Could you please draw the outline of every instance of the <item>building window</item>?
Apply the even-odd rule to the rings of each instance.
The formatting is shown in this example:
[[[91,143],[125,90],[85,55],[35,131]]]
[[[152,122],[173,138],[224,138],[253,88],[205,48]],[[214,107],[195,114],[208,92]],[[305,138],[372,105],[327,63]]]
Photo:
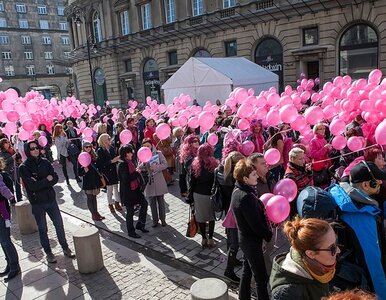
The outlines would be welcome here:
[[[2,52],[2,59],[4,60],[8,60],[12,59],[12,55],[10,51],[4,51],[6,52]]]
[[[226,57],[238,56],[237,55],[237,42],[235,41],[227,41],[229,42],[225,42],[225,47]]]
[[[177,51],[175,50],[168,52],[168,57],[169,65],[177,65],[178,63]]]
[[[152,27],[151,14],[151,4],[149,3],[142,5],[141,9],[142,13],[143,30],[146,30],[151,28]]]
[[[350,75],[353,79],[366,78],[370,71],[378,67],[378,36],[374,29],[367,25],[363,24],[356,24],[347,29],[342,35],[339,46],[339,75]]]
[[[44,52],[44,56],[46,60],[52,60],[53,59],[53,55],[52,52]]]
[[[34,59],[33,58],[33,52],[24,52],[25,59],[30,60]]]
[[[61,38],[63,46],[64,45],[69,45],[70,44],[70,40],[69,36],[62,36]]]
[[[68,27],[66,26],[68,26],[67,22],[59,22],[59,29],[62,30],[67,31],[68,29]]]
[[[25,29],[29,28],[28,20],[22,19],[20,19],[19,22],[19,28]]]
[[[236,5],[236,0],[223,0],[223,6],[224,8],[228,8],[232,7]]]
[[[72,74],[73,74],[73,69],[70,67],[66,67],[65,70],[67,71],[65,71],[67,75]]]
[[[40,27],[40,29],[49,29],[49,25],[48,20],[41,20],[39,21]]]
[[[16,12],[21,13],[26,13],[26,8],[25,4],[16,4]]]
[[[128,35],[130,31],[129,26],[129,10],[128,12],[127,10],[120,13],[121,31],[121,35]]]
[[[48,65],[46,66],[47,74],[51,75],[54,74],[55,74],[54,66],[52,65]]]
[[[126,61],[125,59],[125,71],[128,72],[132,72],[132,63],[131,59],[127,59]]]
[[[15,75],[14,68],[13,66],[5,66],[5,75],[8,76],[13,76]]]
[[[0,11],[4,11],[4,4],[1,0],[0,5]]]
[[[58,16],[64,16],[64,6],[58,6],[57,8],[57,12]]]
[[[198,16],[203,14],[203,0],[193,0],[193,16]]]
[[[21,37],[21,43],[24,45],[31,44],[31,37],[29,36],[24,35],[22,36]]]
[[[1,35],[3,36],[0,36],[0,44],[9,44],[9,37],[5,35]]]
[[[303,45],[306,46],[312,45],[316,45],[319,43],[318,28],[319,27],[314,27],[310,28],[304,28],[303,31]]]
[[[37,11],[39,15],[45,15],[47,14],[47,10],[46,6],[37,6]]]
[[[0,27],[7,27],[7,20],[4,18],[0,18]]]
[[[93,28],[94,40],[97,44],[98,43],[102,41],[101,24],[100,17],[98,12],[94,12],[93,17]]]
[[[172,23],[176,21],[175,12],[175,1],[173,0],[165,0],[166,16],[166,22],[168,23]]]
[[[50,45],[51,43],[51,37],[47,36],[43,36],[42,39],[42,43],[45,45]]]
[[[30,66],[26,66],[27,75],[35,75],[35,69],[34,65],[28,65]]]
[[[64,58],[68,58],[66,59],[70,58],[70,52],[63,52],[63,53]]]

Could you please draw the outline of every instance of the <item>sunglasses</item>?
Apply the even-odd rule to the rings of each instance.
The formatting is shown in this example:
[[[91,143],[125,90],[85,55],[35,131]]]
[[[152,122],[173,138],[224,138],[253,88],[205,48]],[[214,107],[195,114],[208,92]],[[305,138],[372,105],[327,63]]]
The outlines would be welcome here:
[[[30,149],[29,147],[30,151],[39,150],[39,147],[30,147]]]
[[[84,148],[91,148],[91,146],[84,146]]]
[[[314,251],[329,251],[331,254],[331,256],[335,256],[337,252],[338,247],[337,243],[332,244],[330,247],[329,247],[326,249],[314,249]]]

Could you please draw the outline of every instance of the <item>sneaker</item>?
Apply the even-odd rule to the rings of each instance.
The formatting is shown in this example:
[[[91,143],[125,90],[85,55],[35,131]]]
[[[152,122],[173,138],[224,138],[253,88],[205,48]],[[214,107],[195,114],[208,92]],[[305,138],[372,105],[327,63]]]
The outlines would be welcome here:
[[[69,258],[75,258],[75,254],[73,254],[71,250],[68,248],[63,250],[64,255],[68,257]]]
[[[230,280],[231,281],[235,283],[239,283],[240,282],[240,278],[233,272],[235,271],[227,271],[227,269],[224,273],[224,276]]]
[[[52,254],[54,253],[50,253],[48,254],[47,254],[46,258],[48,263],[56,263],[57,261],[54,255]]]

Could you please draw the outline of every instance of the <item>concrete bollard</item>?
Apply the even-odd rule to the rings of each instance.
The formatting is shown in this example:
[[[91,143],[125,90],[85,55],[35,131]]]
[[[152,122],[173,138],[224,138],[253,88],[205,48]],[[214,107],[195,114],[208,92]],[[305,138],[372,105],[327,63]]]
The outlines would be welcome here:
[[[94,227],[90,227],[86,228],[82,228],[78,230],[73,234],[73,238],[76,256],[78,267],[79,273],[93,273],[99,271],[104,266],[99,234],[98,230]]]
[[[219,279],[213,278],[205,278],[197,281],[191,286],[190,291],[192,300],[229,300],[228,292],[228,288],[226,283]]]
[[[29,201],[24,200],[16,203],[15,206],[16,217],[19,228],[21,234],[25,235],[33,233],[37,231],[38,229],[36,221],[32,213],[32,210],[31,205]]]

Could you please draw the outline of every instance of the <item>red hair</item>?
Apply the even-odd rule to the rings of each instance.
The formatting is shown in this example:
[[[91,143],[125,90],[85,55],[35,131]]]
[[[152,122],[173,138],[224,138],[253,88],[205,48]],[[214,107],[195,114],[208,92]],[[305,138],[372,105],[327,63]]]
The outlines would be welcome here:
[[[377,145],[376,145],[371,148],[367,149],[364,153],[364,159],[365,161],[369,161],[374,162],[375,160],[378,156],[383,154],[383,152],[381,146]]]

